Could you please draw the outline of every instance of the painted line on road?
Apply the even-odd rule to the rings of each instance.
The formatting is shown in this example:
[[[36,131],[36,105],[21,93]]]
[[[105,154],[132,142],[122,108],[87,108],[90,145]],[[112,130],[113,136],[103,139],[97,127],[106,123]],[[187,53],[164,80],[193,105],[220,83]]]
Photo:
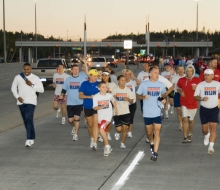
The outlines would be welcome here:
[[[139,151],[138,153],[130,165],[125,171],[116,183],[111,190],[119,190],[125,183],[125,182],[128,178],[128,177],[133,170],[134,168],[138,163],[144,156],[144,152],[143,151]]]

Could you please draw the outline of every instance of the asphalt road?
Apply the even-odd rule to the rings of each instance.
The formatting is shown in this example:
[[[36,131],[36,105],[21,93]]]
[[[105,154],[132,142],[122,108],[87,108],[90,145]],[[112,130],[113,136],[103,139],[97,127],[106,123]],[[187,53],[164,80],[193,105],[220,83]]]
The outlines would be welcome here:
[[[208,156],[207,151],[208,147],[203,146],[203,136],[201,132],[201,127],[198,115],[196,115],[193,142],[188,144],[182,144],[182,132],[178,132],[178,126],[176,117],[176,113],[163,122],[163,127],[161,133],[161,142],[159,153],[158,161],[154,162],[150,160],[150,155],[149,144],[145,144],[145,134],[142,116],[140,111],[139,102],[134,121],[133,139],[126,139],[126,149],[120,149],[120,142],[113,139],[110,143],[112,145],[113,151],[109,157],[103,157],[103,147],[102,143],[98,143],[98,150],[95,152],[89,148],[89,136],[86,128],[83,127],[83,122],[81,122],[79,134],[79,141],[72,141],[71,128],[70,124],[60,125],[61,119],[56,119],[52,106],[53,89],[49,87],[45,89],[45,93],[40,95],[37,109],[35,115],[39,115],[35,121],[35,127],[37,136],[35,144],[30,148],[24,147],[25,137],[25,130],[23,124],[19,122],[20,114],[10,90],[11,84],[15,75],[21,72],[22,64],[18,63],[14,64],[0,64],[0,90],[0,129],[4,127],[10,126],[10,130],[6,130],[0,133],[0,190],[69,190],[73,189],[88,190],[94,190],[98,189],[105,190],[116,189],[135,190],[183,190],[187,189],[192,190],[218,190],[220,185],[219,179],[220,147],[217,139],[215,146],[215,154]],[[128,170],[134,162],[137,155],[142,152],[144,153],[138,163],[130,172]],[[124,181],[118,187],[116,184],[125,171],[128,171]],[[130,65],[130,67],[136,75],[142,70]],[[118,68],[114,69],[117,74],[122,68],[121,64]],[[115,131],[113,126],[111,136],[113,137]],[[219,129],[216,134],[219,135]]]

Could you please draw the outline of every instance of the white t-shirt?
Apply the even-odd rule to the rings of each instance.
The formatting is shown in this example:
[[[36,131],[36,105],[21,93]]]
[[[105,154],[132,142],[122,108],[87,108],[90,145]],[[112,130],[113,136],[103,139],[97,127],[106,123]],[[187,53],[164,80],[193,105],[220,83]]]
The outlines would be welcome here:
[[[109,85],[107,85],[111,92],[114,91],[112,90],[118,86],[113,82],[109,83],[107,84]]]
[[[206,101],[201,101],[201,106],[205,107],[206,108],[213,108],[218,106],[218,93],[220,93],[220,83],[216,81],[212,81],[211,83],[208,83],[204,81],[198,84],[195,91],[194,96],[199,96],[203,98],[206,97],[210,98]]]
[[[144,71],[142,71],[138,74],[137,79],[141,82],[142,82],[149,77],[149,73]]]
[[[136,102],[136,96],[135,87],[137,87],[136,81],[132,80],[130,80],[130,81],[126,83],[126,87],[130,89],[134,96],[133,104],[134,103]],[[130,106],[130,103],[129,104]]]
[[[94,95],[93,100],[93,108],[99,106],[103,106],[105,102],[108,102],[109,105],[106,107],[97,111],[98,117],[98,121],[99,123],[103,120],[109,121],[109,123],[112,119],[113,113],[112,108],[112,104],[110,103],[115,101],[115,100],[112,94],[108,93],[105,94],[107,95],[102,95],[99,93],[98,93]]]
[[[116,103],[118,111],[118,115],[122,115],[130,113],[129,108],[129,102],[124,100],[124,99],[122,98],[127,97],[131,99],[134,99],[135,98],[133,94],[130,89],[126,87],[123,89],[122,89],[119,87],[116,88],[112,91],[112,95],[116,97]]]
[[[164,70],[161,74],[161,76],[162,76],[167,79],[170,80],[171,78],[171,74],[169,70],[169,72],[165,71]]]
[[[172,85],[172,83],[168,80],[162,76],[160,74],[159,77],[158,81],[160,81],[164,83],[165,87],[169,89]],[[144,80],[149,80],[149,78],[148,78]]]
[[[56,85],[55,91],[55,95],[60,95],[61,93],[64,82],[70,75],[69,75],[65,73],[62,74],[56,73],[53,75],[53,81]]]
[[[186,63],[186,65],[191,65],[189,64],[193,65],[194,61],[193,63],[193,60],[188,60]]]
[[[183,76],[179,76],[179,74],[177,74],[173,76],[172,81],[172,82],[174,86],[174,91],[177,92],[177,84],[179,79],[185,77],[185,73]]]

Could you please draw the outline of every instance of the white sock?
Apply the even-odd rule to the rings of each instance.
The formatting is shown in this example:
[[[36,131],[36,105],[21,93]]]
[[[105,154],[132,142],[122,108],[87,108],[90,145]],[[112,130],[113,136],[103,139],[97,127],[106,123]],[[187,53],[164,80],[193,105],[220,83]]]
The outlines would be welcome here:
[[[62,117],[62,119],[65,119],[65,117]]]
[[[152,145],[154,145],[154,143],[149,143]]]
[[[168,114],[168,110],[165,110],[165,113]]]
[[[214,144],[213,142],[210,142],[209,147],[213,148]]]
[[[56,111],[60,112],[60,108]]]
[[[105,147],[109,147],[109,145],[105,145]]]

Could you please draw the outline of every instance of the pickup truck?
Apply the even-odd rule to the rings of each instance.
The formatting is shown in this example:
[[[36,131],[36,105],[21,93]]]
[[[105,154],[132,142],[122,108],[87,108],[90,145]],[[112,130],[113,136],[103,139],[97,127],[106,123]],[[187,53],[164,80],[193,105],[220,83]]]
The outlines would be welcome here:
[[[65,59],[57,58],[48,58],[50,59],[44,58],[46,59],[39,59],[37,62],[36,67],[32,68],[32,73],[36,75],[40,78],[42,82],[44,87],[46,87],[53,83],[53,76],[57,71],[58,66],[60,63],[64,65],[64,72],[70,75],[71,73],[71,69],[65,61]]]
[[[108,65],[107,64],[105,57],[93,57],[89,64],[89,65],[91,69],[94,68],[104,68]]]

